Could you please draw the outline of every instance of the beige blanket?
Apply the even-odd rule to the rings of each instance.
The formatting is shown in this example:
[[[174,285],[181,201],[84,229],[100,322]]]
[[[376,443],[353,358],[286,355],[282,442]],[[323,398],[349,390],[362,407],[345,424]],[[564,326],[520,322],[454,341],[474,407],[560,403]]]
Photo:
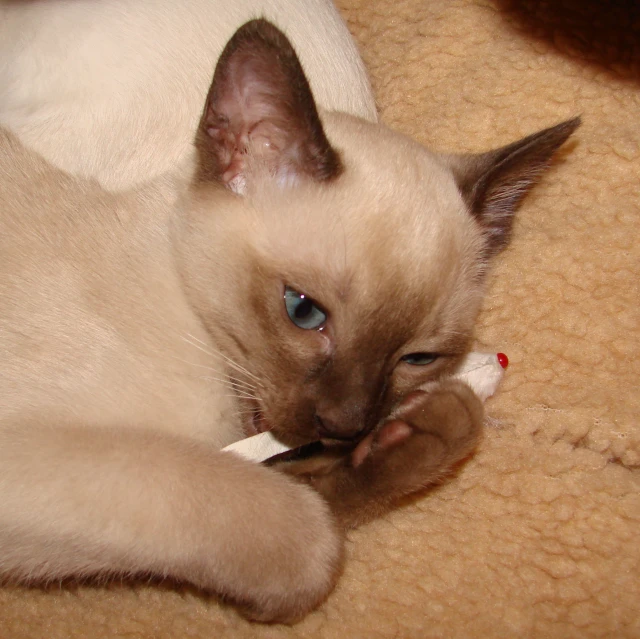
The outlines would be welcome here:
[[[480,151],[581,113],[585,124],[522,208],[511,247],[498,259],[477,333],[481,344],[507,352],[512,362],[501,391],[487,406],[492,417],[480,449],[455,479],[390,516],[351,535],[344,578],[324,607],[295,627],[248,625],[232,610],[194,592],[154,586],[52,587],[48,591],[13,588],[0,589],[0,635],[1,639],[137,637],[160,639],[246,637],[268,638],[435,637],[640,637],[640,294],[640,6],[637,2],[464,0],[341,0],[341,8],[362,48],[386,122],[438,149]]]

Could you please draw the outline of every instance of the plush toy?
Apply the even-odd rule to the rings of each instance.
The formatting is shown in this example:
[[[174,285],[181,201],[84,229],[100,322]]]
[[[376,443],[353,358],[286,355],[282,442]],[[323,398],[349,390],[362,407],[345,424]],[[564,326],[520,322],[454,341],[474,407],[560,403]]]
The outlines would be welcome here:
[[[508,357],[503,353],[487,353],[471,352],[462,362],[454,377],[468,384],[483,402],[495,393],[508,365]],[[269,432],[264,432],[234,443],[223,449],[237,454],[245,458],[258,463],[289,450],[287,446],[278,440]]]

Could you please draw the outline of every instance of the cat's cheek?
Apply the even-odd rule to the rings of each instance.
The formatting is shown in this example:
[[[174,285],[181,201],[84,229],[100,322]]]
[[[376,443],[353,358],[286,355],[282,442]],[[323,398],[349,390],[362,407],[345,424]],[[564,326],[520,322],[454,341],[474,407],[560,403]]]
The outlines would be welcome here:
[[[335,344],[330,327],[325,326],[318,329],[319,343],[319,355],[324,358],[328,359],[335,353]]]

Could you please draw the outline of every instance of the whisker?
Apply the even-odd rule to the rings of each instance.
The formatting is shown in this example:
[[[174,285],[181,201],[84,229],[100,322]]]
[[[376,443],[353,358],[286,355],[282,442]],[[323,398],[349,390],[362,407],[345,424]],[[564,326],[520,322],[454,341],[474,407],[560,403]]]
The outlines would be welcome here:
[[[222,381],[235,389],[239,389],[248,392],[256,392],[258,389],[254,386],[244,382],[244,381],[234,377],[230,376],[225,378],[224,380],[216,377],[211,377],[205,376],[200,379],[210,379],[220,381]],[[219,373],[223,375],[225,373]]]
[[[224,395],[224,397],[231,397],[244,399],[248,399],[260,402],[262,402],[263,401],[259,398],[254,396],[241,394],[231,394],[227,395]]]
[[[232,382],[223,378],[216,377],[212,376],[199,376],[198,379],[217,381],[221,383],[227,387],[232,390],[236,390],[237,389],[236,385]],[[242,389],[244,393],[244,389]]]
[[[223,358],[232,366],[237,370],[247,375],[254,380],[260,385],[262,384],[259,378],[244,367],[233,360],[217,349],[209,350],[206,348],[206,344],[194,336],[187,332],[187,337],[205,346],[205,348],[183,337],[183,339],[206,354],[211,355],[217,354]]]
[[[260,386],[262,386],[261,380],[256,376],[245,368],[233,360],[222,353],[218,351],[218,353],[228,364],[239,372],[244,374],[253,380]]]
[[[258,390],[257,386],[253,385],[246,381],[241,379],[234,376],[228,375],[228,379],[240,386],[243,386],[247,388],[252,389],[257,391]]]
[[[244,367],[240,365],[223,354],[221,352],[220,355],[228,361],[230,365],[236,368],[238,371],[243,373],[255,381],[261,386],[263,384],[259,378]]]
[[[257,390],[256,387],[249,383],[232,376],[227,377],[202,377],[205,379],[210,379],[222,382],[233,387],[240,386],[252,391]],[[171,356],[175,359],[191,366],[203,368],[219,375],[225,376],[226,373],[210,366],[187,361],[175,356]]]
[[[252,386],[247,386],[242,383],[241,380],[237,380],[234,378],[229,378],[229,379],[212,376],[200,376],[199,379],[218,381],[235,391],[240,390],[238,391],[244,392],[249,394],[253,394],[258,390]]]
[[[190,333],[186,333],[186,335],[179,335],[180,339],[214,359],[217,355],[224,359],[227,364],[243,376],[247,376],[252,382],[229,374],[225,371],[221,371],[214,368],[201,365],[191,364],[207,368],[213,372],[226,377],[231,380],[234,385],[244,391],[252,393],[265,388],[263,383],[260,378],[238,363],[220,351],[207,344],[200,339]]]
[[[191,335],[192,334],[187,334],[188,338],[183,335],[179,337],[192,346],[211,357],[214,357],[215,353],[211,351],[207,348],[205,343]],[[201,346],[196,342],[200,342]],[[196,341],[190,341],[194,339]]]
[[[202,345],[206,349],[210,348],[209,347],[204,341],[198,338],[190,333],[186,333],[187,337]]]
[[[234,376],[227,376],[226,372],[222,371],[210,366],[187,361],[176,356],[170,356],[175,359],[191,366],[205,369],[226,377],[225,379],[218,377],[212,377],[210,378],[225,383],[230,383],[237,386],[241,386],[253,391],[258,391],[257,387],[250,383],[244,380],[242,380]]]
[[[246,420],[248,418],[253,418],[256,412],[252,411],[245,411],[243,412],[239,412],[233,413],[232,417],[236,419],[242,420]]]

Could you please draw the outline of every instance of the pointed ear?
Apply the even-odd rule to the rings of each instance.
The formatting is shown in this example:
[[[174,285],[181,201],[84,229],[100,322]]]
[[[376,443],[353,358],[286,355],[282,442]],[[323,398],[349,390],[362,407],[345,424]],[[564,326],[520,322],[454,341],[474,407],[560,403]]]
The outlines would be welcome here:
[[[491,256],[501,251],[509,243],[514,215],[522,200],[548,166],[553,155],[582,122],[578,117],[526,137],[514,143],[493,151],[476,155],[447,156],[446,160],[453,173],[464,200],[472,214],[484,230],[487,240],[487,255]]]
[[[342,170],[340,158],[326,138],[308,82],[293,48],[282,32],[265,20],[253,20],[240,28],[226,46],[217,65],[196,139],[199,158],[199,178],[219,181],[236,193],[243,193],[255,167],[264,166],[281,183],[290,183],[303,175],[321,182],[338,176]]]

